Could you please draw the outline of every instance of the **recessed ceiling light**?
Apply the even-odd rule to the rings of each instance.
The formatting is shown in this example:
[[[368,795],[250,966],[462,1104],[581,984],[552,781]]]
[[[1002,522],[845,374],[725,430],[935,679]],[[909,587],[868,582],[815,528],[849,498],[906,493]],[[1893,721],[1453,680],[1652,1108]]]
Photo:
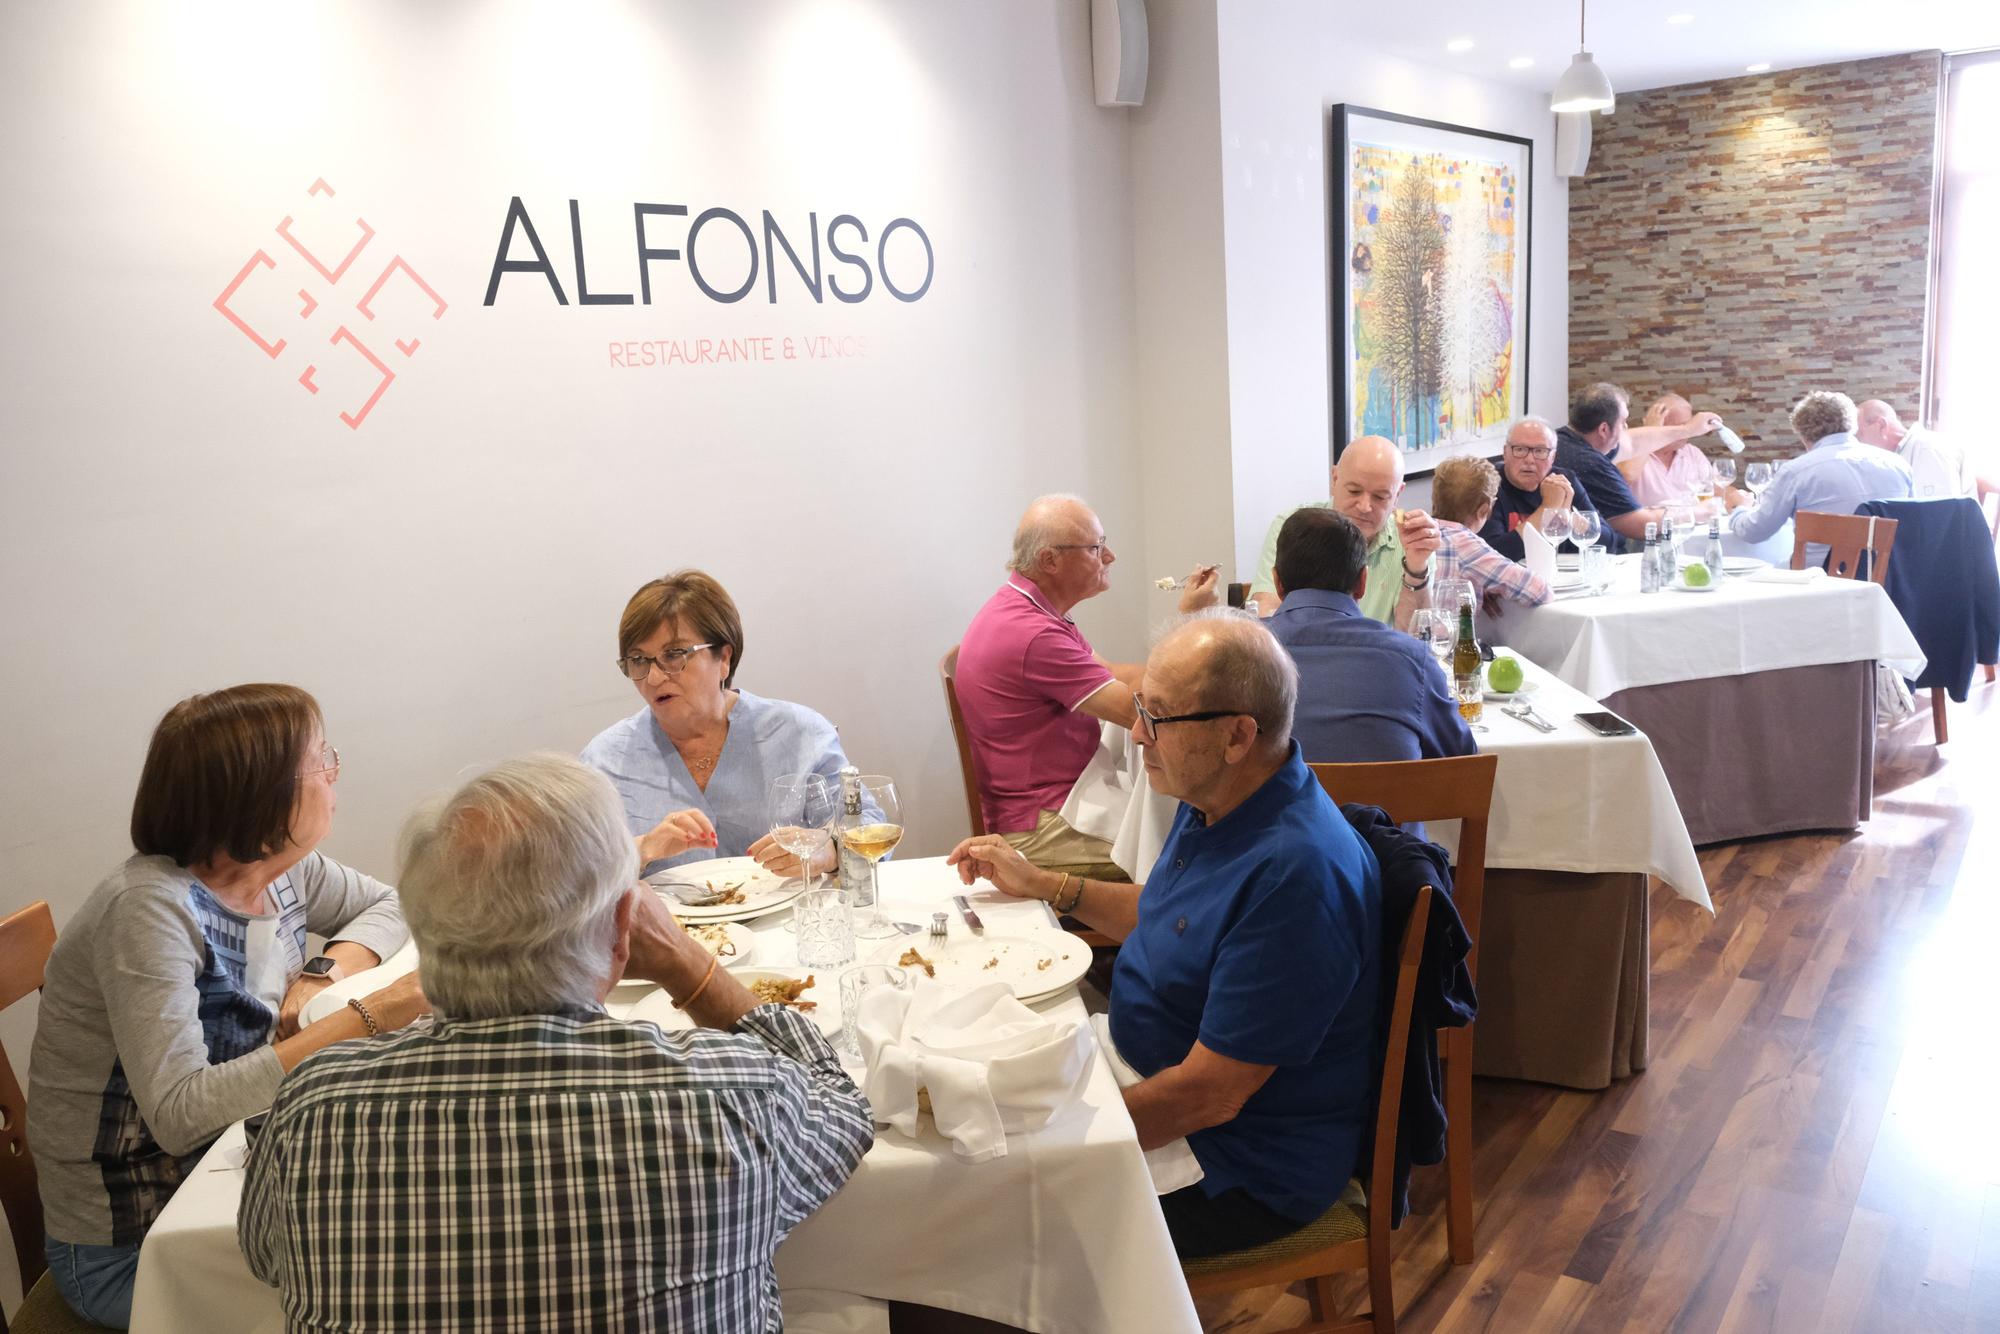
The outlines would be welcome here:
[[[1463,53],[1474,48],[1474,40],[1468,37],[1454,38],[1447,42],[1447,51],[1454,53]]]
[[[1508,61],[1509,68],[1516,69],[1525,69],[1531,67],[1534,63],[1534,59],[1529,56],[1517,56]]]
[[[1666,22],[1671,25],[1679,25],[1692,22],[1695,18],[1695,14],[1683,12],[1671,15],[1667,18]]]
[[[1762,73],[1770,70],[1772,65],[1768,62],[1758,62],[1750,65],[1746,67],[1746,72],[1751,73]]]

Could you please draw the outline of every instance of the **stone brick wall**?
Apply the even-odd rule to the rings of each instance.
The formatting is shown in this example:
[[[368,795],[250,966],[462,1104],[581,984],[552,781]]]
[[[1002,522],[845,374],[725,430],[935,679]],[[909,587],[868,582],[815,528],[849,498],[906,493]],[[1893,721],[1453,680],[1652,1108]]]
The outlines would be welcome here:
[[[1787,410],[1802,392],[1819,387],[1888,400],[1909,419],[1920,411],[1940,55],[1924,52],[1620,95],[1615,115],[1597,117],[1588,174],[1570,188],[1570,390],[1600,379],[1621,383],[1634,398],[1634,419],[1659,392],[1669,388],[1726,417],[1757,457],[1796,452]]]

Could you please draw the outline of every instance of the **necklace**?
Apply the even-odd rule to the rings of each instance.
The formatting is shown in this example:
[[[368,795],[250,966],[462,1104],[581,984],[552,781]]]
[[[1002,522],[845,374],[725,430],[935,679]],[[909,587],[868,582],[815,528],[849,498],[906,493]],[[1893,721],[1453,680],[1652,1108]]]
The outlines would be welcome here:
[[[687,759],[683,757],[684,761],[692,772],[701,773],[711,771],[714,767],[719,756],[719,751],[718,755],[697,759]]]

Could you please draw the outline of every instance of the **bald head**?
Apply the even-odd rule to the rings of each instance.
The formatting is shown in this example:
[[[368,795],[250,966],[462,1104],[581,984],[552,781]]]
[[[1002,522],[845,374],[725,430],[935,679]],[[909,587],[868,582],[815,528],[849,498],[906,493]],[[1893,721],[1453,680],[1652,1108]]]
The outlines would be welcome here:
[[[1067,494],[1051,494],[1033,500],[1017,527],[1009,569],[1033,578],[1038,572],[1038,560],[1043,553],[1062,545],[1075,542],[1088,543],[1095,540],[1100,531],[1096,515],[1080,498]]]
[[[1244,612],[1223,608],[1195,614],[1161,638],[1147,662],[1147,680],[1166,689],[1179,707],[1192,711],[1224,709],[1249,715],[1258,725],[1258,745],[1267,751],[1282,751],[1289,744],[1297,692],[1297,671],[1292,659],[1258,618]]]
[[[1899,415],[1885,400],[1869,399],[1859,404],[1856,411],[1857,423],[1854,432],[1856,438],[1868,444],[1893,451],[1899,449],[1908,429],[1900,419]]]
[[[1676,393],[1666,393],[1657,398],[1649,407],[1645,419],[1648,425],[1682,425],[1693,421],[1691,402]]]
[[[1554,467],[1554,452],[1557,442],[1556,430],[1544,418],[1528,416],[1515,422],[1508,432],[1501,462],[1501,471],[1511,485],[1523,490],[1532,491],[1538,489]]]
[[[1352,521],[1371,540],[1380,532],[1403,488],[1404,462],[1402,451],[1391,441],[1379,436],[1362,436],[1345,446],[1333,470],[1331,491],[1334,508]]]

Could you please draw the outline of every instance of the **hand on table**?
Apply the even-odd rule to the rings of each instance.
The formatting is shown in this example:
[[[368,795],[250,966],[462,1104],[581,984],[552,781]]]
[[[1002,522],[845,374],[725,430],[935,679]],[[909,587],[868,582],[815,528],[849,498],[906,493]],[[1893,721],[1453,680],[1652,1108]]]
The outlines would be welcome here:
[[[717,834],[707,815],[698,809],[690,808],[668,813],[653,830],[638,839],[642,867],[653,862],[678,856],[692,848],[713,848],[717,846]]]
[[[1502,616],[1504,609],[1504,597],[1502,592],[1497,586],[1486,590],[1481,598],[1481,609],[1486,616],[1496,618]]]
[[[291,1037],[300,1030],[299,1015],[304,1005],[331,983],[340,979],[335,974],[315,975],[302,973],[287,990],[282,1000],[273,1040],[281,1040]]]
[[[420,972],[413,970],[397,980],[363,998],[362,1002],[381,1032],[396,1031],[432,1011],[422,990]]]
[[[800,858],[781,845],[774,834],[767,834],[752,844],[747,853],[767,870],[775,874],[788,877],[802,875]],[[813,871],[823,874],[831,871],[837,861],[837,855],[831,842],[815,858]]]
[[[1747,493],[1733,486],[1727,486],[1723,489],[1722,498],[1728,511],[1733,511],[1752,502],[1752,497]]]
[[[1061,875],[1036,867],[1001,836],[988,834],[962,840],[946,858],[947,864],[957,869],[961,883],[970,886],[978,879],[986,880],[1008,895],[1048,902],[1062,882]]]
[[[1219,565],[1203,565],[1198,567],[1185,579],[1177,610],[1182,614],[1190,614],[1217,604],[1217,584]]]

